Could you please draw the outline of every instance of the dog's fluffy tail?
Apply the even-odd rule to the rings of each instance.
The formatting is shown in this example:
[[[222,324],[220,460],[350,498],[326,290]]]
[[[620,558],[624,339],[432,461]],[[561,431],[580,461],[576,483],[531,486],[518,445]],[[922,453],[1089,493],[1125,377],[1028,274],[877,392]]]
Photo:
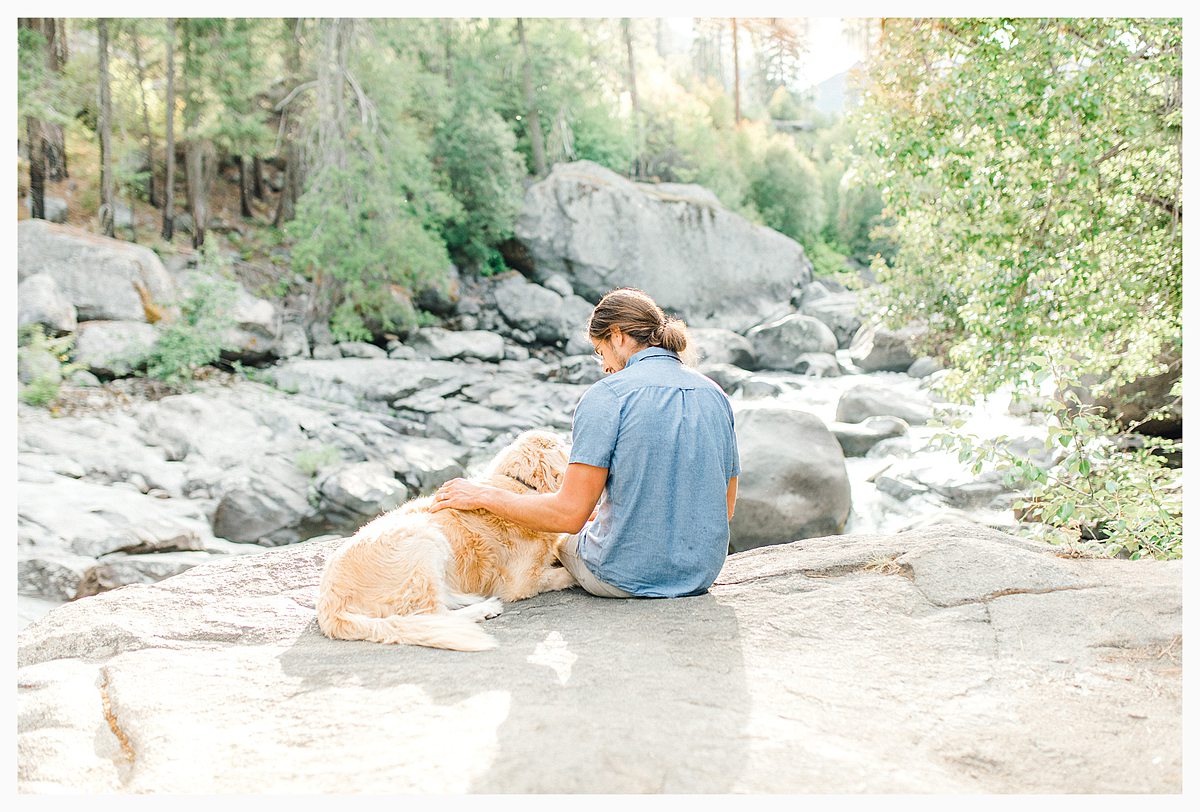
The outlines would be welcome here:
[[[383,618],[375,618],[345,611],[338,612],[328,615],[319,611],[318,616],[323,633],[332,638],[367,641],[391,644],[409,644],[464,651],[477,651],[496,648],[496,641],[467,616],[450,613],[407,615],[395,615]]]

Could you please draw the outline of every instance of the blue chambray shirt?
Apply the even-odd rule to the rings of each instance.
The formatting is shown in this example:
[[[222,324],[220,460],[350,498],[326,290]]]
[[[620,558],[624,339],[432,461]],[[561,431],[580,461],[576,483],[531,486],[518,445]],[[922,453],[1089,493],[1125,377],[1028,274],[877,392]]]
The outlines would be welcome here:
[[[729,540],[726,495],[729,479],[740,474],[732,408],[724,391],[710,379],[682,364],[677,354],[656,346],[635,353],[623,368],[589,387],[574,410],[570,461],[608,469],[608,477],[595,520],[582,529],[578,553],[591,572],[603,581],[638,596],[671,597],[703,593],[714,581],[725,561]]]

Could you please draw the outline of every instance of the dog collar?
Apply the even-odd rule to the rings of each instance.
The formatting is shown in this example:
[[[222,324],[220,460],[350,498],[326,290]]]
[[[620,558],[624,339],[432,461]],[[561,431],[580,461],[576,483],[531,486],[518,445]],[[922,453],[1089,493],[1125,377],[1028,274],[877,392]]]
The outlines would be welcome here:
[[[513,475],[505,474],[501,474],[504,476],[515,481],[524,486],[531,491],[538,491],[537,487],[527,482],[523,479],[519,477]]]

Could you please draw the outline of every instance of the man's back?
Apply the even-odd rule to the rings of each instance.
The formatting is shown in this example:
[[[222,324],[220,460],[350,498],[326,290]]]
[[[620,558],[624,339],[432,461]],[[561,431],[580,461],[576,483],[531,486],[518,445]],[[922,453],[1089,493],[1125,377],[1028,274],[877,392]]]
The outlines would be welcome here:
[[[682,365],[676,353],[652,346],[631,356],[624,369],[592,385],[576,409],[571,461],[609,469],[608,480],[596,520],[585,529],[579,553],[592,572],[602,580],[639,596],[674,596],[701,592],[713,582],[725,559],[729,534],[726,501],[727,480],[739,473],[732,409],[724,392],[709,379]]]

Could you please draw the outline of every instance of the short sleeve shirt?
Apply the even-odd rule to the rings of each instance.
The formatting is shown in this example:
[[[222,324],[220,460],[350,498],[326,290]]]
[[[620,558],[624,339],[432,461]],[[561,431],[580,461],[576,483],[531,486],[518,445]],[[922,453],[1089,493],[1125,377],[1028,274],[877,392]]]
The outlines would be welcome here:
[[[591,572],[603,581],[638,596],[670,597],[702,593],[713,583],[725,560],[729,541],[726,495],[729,479],[740,474],[732,408],[724,391],[710,379],[683,365],[675,352],[652,346],[633,355],[623,369],[592,385],[577,404],[573,421],[570,461],[608,469],[608,477],[595,520],[581,531],[580,556]]]

